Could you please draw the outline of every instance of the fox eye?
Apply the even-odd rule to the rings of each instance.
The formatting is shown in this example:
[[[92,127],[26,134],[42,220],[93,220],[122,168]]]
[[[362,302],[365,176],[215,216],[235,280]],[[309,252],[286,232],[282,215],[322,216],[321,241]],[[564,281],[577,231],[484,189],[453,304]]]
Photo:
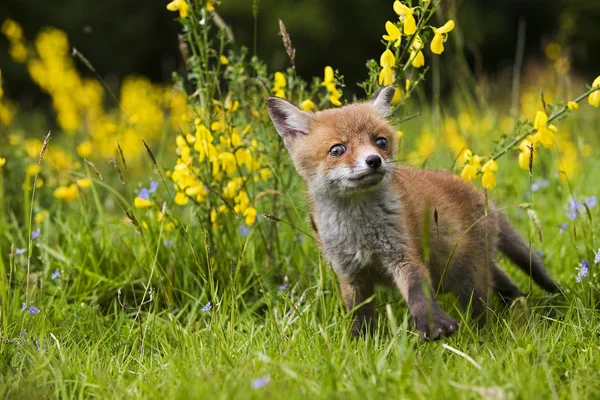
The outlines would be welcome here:
[[[345,153],[346,152],[346,148],[344,145],[340,144],[335,144],[337,145],[332,146],[329,151],[329,155],[332,157],[339,157]]]
[[[375,144],[380,148],[384,150],[387,150],[388,145],[387,143],[387,139],[383,138],[384,137],[380,137],[375,140]]]

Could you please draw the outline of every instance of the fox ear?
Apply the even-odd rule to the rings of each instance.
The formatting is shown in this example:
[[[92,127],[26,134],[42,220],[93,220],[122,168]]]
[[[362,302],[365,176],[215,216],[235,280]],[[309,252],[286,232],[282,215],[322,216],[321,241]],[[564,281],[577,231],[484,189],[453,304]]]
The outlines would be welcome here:
[[[309,133],[309,127],[312,117],[310,114],[297,108],[293,103],[281,98],[272,96],[266,99],[267,110],[272,121],[278,132],[283,139],[286,146],[292,141],[297,139]]]
[[[372,105],[381,116],[386,117],[390,116],[392,112],[391,107],[391,102],[393,98],[396,89],[392,86],[385,86],[378,90],[378,92],[373,96]]]

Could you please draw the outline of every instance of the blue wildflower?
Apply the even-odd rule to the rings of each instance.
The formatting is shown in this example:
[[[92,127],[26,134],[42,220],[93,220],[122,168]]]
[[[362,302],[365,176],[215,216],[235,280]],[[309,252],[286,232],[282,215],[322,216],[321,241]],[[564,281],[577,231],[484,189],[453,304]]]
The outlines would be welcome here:
[[[256,390],[261,388],[268,384],[270,381],[271,380],[269,376],[268,375],[256,379],[251,382],[251,385],[252,389]]]
[[[531,188],[532,192],[535,192],[543,188],[545,188],[549,186],[549,181],[544,179],[542,179],[535,182],[531,185]]]
[[[172,313],[175,317],[179,312],[179,309],[178,308],[174,308],[172,312]]]
[[[163,244],[166,248],[169,248],[173,246],[173,241],[171,240],[165,240],[164,239]]]
[[[598,251],[595,256],[594,260],[594,264],[599,264],[600,262],[600,249],[598,249]]]
[[[246,237],[248,236],[250,232],[250,228],[249,227],[244,225],[239,228],[239,232],[242,237]]]
[[[280,291],[284,291],[289,287],[289,283],[284,283],[284,284],[279,286],[278,290]]]
[[[543,252],[538,250],[536,253],[538,256],[538,257],[543,258]]]
[[[55,279],[60,278],[60,274],[61,275],[58,269],[56,269],[53,273],[51,277],[52,280],[57,280]]]
[[[150,187],[149,192],[150,194],[155,193],[159,185],[159,183],[157,181],[153,180],[150,183]]]
[[[580,264],[579,263],[580,267],[578,270],[578,276],[577,274],[576,282],[581,282],[583,278],[587,278],[590,265],[588,261],[586,260],[582,260]]]
[[[20,337],[22,338],[26,336],[25,335],[27,334],[27,329],[25,329],[20,333]]]
[[[41,312],[40,311],[40,310],[33,306],[33,305],[31,306],[30,306],[28,311],[30,315],[35,315]]]
[[[26,303],[22,303],[21,313],[22,311],[23,313],[26,309],[27,308]]]
[[[590,196],[584,200],[584,202],[587,206],[588,208],[592,208],[596,206],[597,204],[597,200],[596,196]]]
[[[15,250],[15,254],[17,255],[20,255],[26,252],[26,248],[18,248]]]
[[[32,239],[36,239],[38,236],[39,238],[39,236],[41,232],[39,228],[37,229],[36,230],[32,232],[31,237]]]
[[[560,227],[560,229],[559,233],[561,234],[567,229],[568,225],[568,223],[567,222],[563,223]]]
[[[579,204],[573,196],[569,200],[568,205],[568,209],[566,214],[567,216],[570,220],[574,220],[579,214],[579,210],[580,206]]]
[[[209,311],[212,307],[211,302],[209,302],[200,310],[203,311]]]
[[[142,198],[140,199],[148,200],[149,197],[151,193],[148,189],[144,188],[142,188],[139,193],[137,197]]]
[[[40,350],[39,343],[40,345],[40,341],[38,338],[34,343],[37,351],[39,352]]]

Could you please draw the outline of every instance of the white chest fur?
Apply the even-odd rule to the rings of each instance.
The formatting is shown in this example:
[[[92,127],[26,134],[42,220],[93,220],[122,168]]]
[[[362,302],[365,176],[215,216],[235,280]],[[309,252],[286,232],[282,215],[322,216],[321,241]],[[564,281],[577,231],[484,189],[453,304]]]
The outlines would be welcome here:
[[[332,262],[334,269],[347,279],[366,268],[379,268],[393,259],[401,259],[403,243],[400,219],[401,207],[398,199],[383,191],[372,193],[356,198],[347,199],[325,198],[315,198],[315,210],[317,214],[316,222],[318,231],[322,241],[326,257]]]

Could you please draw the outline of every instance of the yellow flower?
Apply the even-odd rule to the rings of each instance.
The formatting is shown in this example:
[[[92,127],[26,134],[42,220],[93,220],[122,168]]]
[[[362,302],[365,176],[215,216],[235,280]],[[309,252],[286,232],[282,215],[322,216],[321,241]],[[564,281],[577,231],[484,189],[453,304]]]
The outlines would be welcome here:
[[[274,83],[273,92],[275,96],[280,97],[285,99],[286,97],[284,88],[287,86],[287,82],[286,78],[284,74],[280,72],[275,72],[274,77]]]
[[[482,184],[486,189],[491,189],[495,188],[496,184],[496,180],[495,173],[498,169],[498,166],[495,160],[491,160],[484,164],[481,170],[483,173],[482,180]]]
[[[378,81],[380,86],[388,86],[393,84],[394,72],[391,68],[383,68],[380,73],[379,75],[379,79]]]
[[[534,122],[534,128],[538,131],[534,136],[534,141],[538,141],[546,148],[553,148],[556,143],[556,135],[557,129],[554,125],[550,124],[548,126],[548,117],[546,113],[542,111],[537,111],[536,116]]]
[[[380,64],[383,68],[379,75],[379,84],[382,86],[388,86],[393,84],[394,74],[393,68],[395,65],[395,57],[393,53],[387,48],[382,54],[380,58]]]
[[[185,0],[174,0],[168,4],[166,8],[170,11],[179,11],[179,14],[181,18],[185,18],[188,14],[188,10],[189,6]]]
[[[525,139],[521,142],[519,146],[520,152],[518,156],[518,163],[521,169],[529,170],[529,166],[530,158],[537,159],[537,152],[535,149],[535,143],[531,140],[532,138],[530,137]]]
[[[309,99],[307,99],[302,102],[300,106],[301,109],[308,112],[312,112],[316,107],[313,101]]]
[[[396,25],[389,21],[387,21],[385,25],[386,31],[387,31],[387,35],[383,35],[383,39],[390,42],[395,42],[393,47],[399,47],[401,43],[401,33],[399,29]]]
[[[333,87],[331,91],[330,90],[330,95],[329,99],[332,104],[336,106],[340,106],[343,104],[338,100],[340,99],[342,94],[341,93],[337,88]]]
[[[6,163],[6,158],[0,157],[0,168],[4,166]]]
[[[401,130],[399,130],[396,132],[398,139],[400,139],[404,136],[404,132]]]
[[[5,36],[11,41],[20,41],[23,35],[23,31],[21,27],[18,23],[11,19],[6,19],[3,23],[0,29]]]
[[[152,202],[146,199],[140,198],[141,197],[136,197],[134,200],[134,206],[137,208],[148,208],[152,206],[153,204]]]
[[[263,181],[265,181],[269,179],[269,178],[272,174],[271,170],[268,168],[263,168],[259,170],[260,179]]]
[[[461,177],[465,180],[470,181],[476,178],[479,168],[481,168],[481,159],[478,155],[474,155],[471,150],[467,149],[463,152],[463,158],[466,163],[461,172]]]
[[[77,186],[78,186],[82,189],[85,189],[90,187],[92,182],[91,181],[89,178],[84,178],[76,180]]]
[[[588,97],[588,103],[596,108],[600,106],[600,89],[591,93]],[[592,88],[599,88],[600,86],[600,76],[599,76],[593,81],[592,86]]]
[[[326,87],[329,90],[331,86],[335,87],[335,83],[334,72],[333,68],[330,66],[326,66],[324,70],[324,79],[321,85]]]
[[[386,49],[382,54],[380,58],[380,63],[381,67],[386,68],[391,68],[395,66],[395,57],[393,53],[388,49]]]
[[[226,65],[230,64],[229,63],[229,61],[227,57],[223,55],[220,55],[219,59],[221,64]]]
[[[395,88],[394,95],[391,102],[393,105],[397,105],[401,102],[402,98],[402,90],[399,88]]]
[[[72,184],[68,186],[61,186],[55,189],[53,193],[54,197],[58,199],[62,200],[68,203],[78,198],[79,194],[78,188],[76,184]]]
[[[175,196],[174,200],[177,205],[181,205],[181,206],[185,205],[189,202],[189,198],[186,196],[184,192],[182,192],[178,191]]]
[[[49,211],[47,210],[43,210],[35,215],[34,217],[34,221],[38,224],[42,224],[43,222],[49,214]]]
[[[224,152],[224,153],[219,154],[218,159],[223,170],[228,174],[230,174],[236,171],[237,167],[236,159],[234,154],[229,152]]]
[[[418,68],[422,67],[425,63],[424,58],[422,51],[418,50],[415,55],[415,52],[411,52],[412,63],[411,63],[413,67]]]
[[[29,176],[34,176],[40,172],[41,170],[41,166],[37,164],[30,164],[26,169],[26,174]]]
[[[448,33],[454,29],[455,24],[453,20],[450,20],[440,28],[432,28],[434,32],[434,37],[431,43],[431,51],[436,54],[441,54],[444,50],[444,43],[445,37]]]
[[[578,109],[579,107],[578,103],[573,101],[569,101],[567,104],[568,109],[571,109],[569,110],[574,111]]]
[[[416,22],[414,16],[414,8],[410,8],[400,2],[400,1],[396,0],[393,5],[393,9],[398,15],[403,16],[404,28],[404,34],[409,35],[415,34],[416,29]]]
[[[334,69],[330,66],[326,66],[324,70],[324,79],[321,85],[326,87],[326,88],[329,93],[329,99],[332,104],[336,106],[340,106],[342,105],[339,100],[342,94],[336,87],[335,82]]]
[[[77,154],[81,157],[89,157],[92,153],[93,149],[93,145],[91,141],[87,140],[77,146],[76,150]]]
[[[249,207],[243,212],[243,216],[245,217],[246,224],[250,226],[254,224],[256,220],[257,215],[257,211],[254,207]]]
[[[18,63],[25,63],[27,60],[28,54],[27,49],[23,43],[21,42],[12,42],[9,48],[9,53],[13,60]]]

